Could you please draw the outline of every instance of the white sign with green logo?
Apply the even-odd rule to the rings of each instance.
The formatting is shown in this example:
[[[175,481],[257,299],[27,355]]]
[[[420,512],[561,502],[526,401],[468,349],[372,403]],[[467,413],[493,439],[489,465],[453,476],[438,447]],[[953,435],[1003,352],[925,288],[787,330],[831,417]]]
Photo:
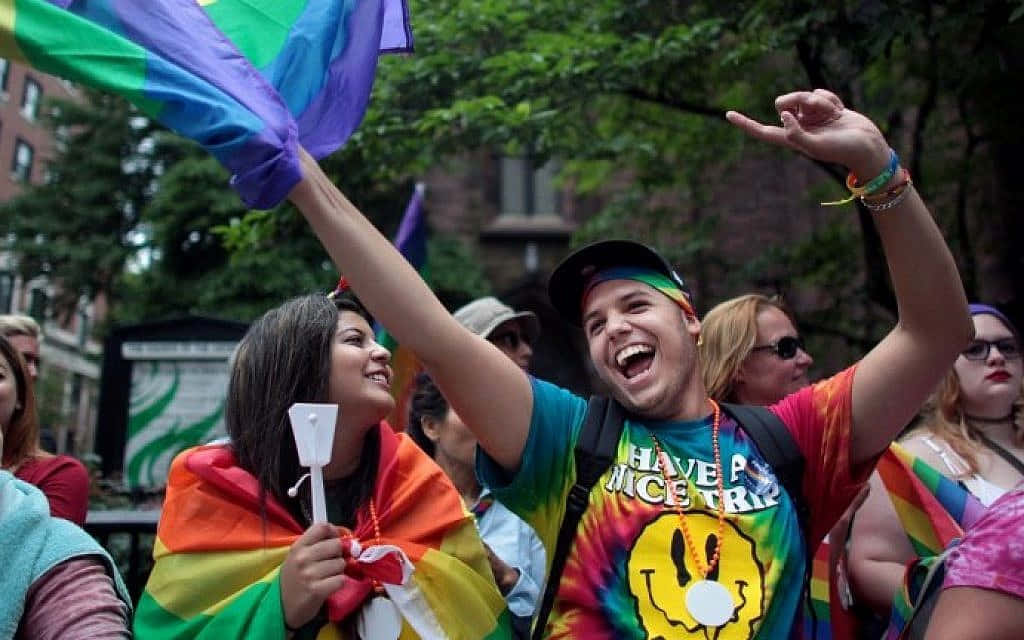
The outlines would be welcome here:
[[[124,468],[125,482],[128,487],[150,489],[164,487],[172,458],[184,449],[225,435],[223,415],[229,373],[227,361],[236,343],[228,342],[126,342],[122,347],[122,355],[132,362],[128,430]]]

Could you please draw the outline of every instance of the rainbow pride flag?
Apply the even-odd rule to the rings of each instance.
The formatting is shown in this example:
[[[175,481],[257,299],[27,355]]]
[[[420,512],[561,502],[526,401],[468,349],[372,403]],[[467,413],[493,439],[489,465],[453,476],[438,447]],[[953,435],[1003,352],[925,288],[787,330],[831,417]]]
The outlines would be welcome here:
[[[883,637],[887,640],[896,640],[902,637],[910,618],[925,576],[949,545],[953,543],[984,513],[985,507],[968,491],[898,445],[894,443],[879,462],[877,469],[886,487],[902,525],[918,557],[906,570],[903,584],[894,597],[888,629]]]
[[[137,608],[134,626],[137,638],[155,639],[213,638],[217,640],[285,638],[280,592],[279,572],[291,545],[304,530],[281,504],[268,497],[263,504],[257,479],[237,466],[229,446],[209,445],[186,450],[173,461],[154,551],[155,564]],[[374,530],[373,519],[366,507],[359,512],[354,530],[342,536],[352,549],[351,539],[359,540],[364,555],[391,546],[399,548],[412,566],[410,574],[390,575],[387,566],[381,574],[350,560],[344,570],[349,579],[326,603],[329,620],[337,621],[356,614],[374,590],[370,577],[378,577],[403,616],[401,638],[508,638],[510,617],[496,585],[474,522],[447,477],[412,441],[381,424],[379,469],[373,494],[380,536]],[[316,633],[318,639],[341,638],[338,626],[329,621]]]
[[[206,147],[232,174],[232,183],[248,206],[267,209],[279,203],[300,179],[296,146],[302,144],[316,158],[324,157],[345,142],[361,120],[367,105],[379,53],[411,50],[412,40],[404,0],[35,0],[0,0],[0,56],[66,79],[124,96],[146,115]]]
[[[894,442],[881,457],[876,467],[904,530],[918,558],[908,569],[908,578],[919,573],[916,568],[924,569],[984,513],[985,507],[964,488]],[[804,621],[804,638],[818,640],[846,640],[856,638],[858,622],[841,602],[849,577],[842,551],[846,544],[845,530],[842,537],[824,541],[815,553],[810,588],[809,610]],[[914,585],[907,581],[895,597],[889,627],[885,639],[895,640],[903,629],[912,607]]]
[[[407,425],[409,407],[414,389],[415,377],[422,369],[422,365],[411,350],[403,347],[382,327],[377,327],[376,332],[376,341],[392,352],[391,364],[393,372],[391,392],[395,400],[395,407],[386,421],[400,431],[404,431]],[[413,194],[407,206],[393,243],[400,252],[425,281],[429,275],[427,256],[427,228],[423,205],[425,186],[421,183],[417,183]]]
[[[902,525],[918,556],[923,557],[942,553],[953,539],[962,537],[963,531],[971,526],[985,511],[985,507],[967,490],[897,444],[893,444],[878,462],[877,470],[885,484]]]

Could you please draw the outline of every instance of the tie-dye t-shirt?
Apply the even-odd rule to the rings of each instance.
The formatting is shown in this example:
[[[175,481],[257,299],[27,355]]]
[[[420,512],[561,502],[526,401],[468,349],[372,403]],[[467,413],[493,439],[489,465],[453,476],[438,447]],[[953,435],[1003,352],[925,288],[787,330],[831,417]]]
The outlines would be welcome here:
[[[684,604],[688,588],[701,579],[680,527],[679,516],[671,501],[650,434],[654,434],[673,463],[665,470],[682,505],[697,555],[705,567],[715,548],[717,526],[717,479],[711,443],[711,418],[685,422],[626,422],[614,462],[594,488],[573,549],[567,561],[547,631],[552,638],[663,638],[692,637],[719,640],[788,638],[797,631],[806,562],[804,542],[792,501],[779,485],[747,435],[723,413],[720,429],[720,447],[724,478],[726,517],[719,564],[708,577],[722,584],[732,597],[733,616],[720,627],[704,628],[688,612]],[[549,567],[568,492],[575,479],[574,448],[587,407],[584,399],[542,381],[532,380],[534,403],[530,432],[519,471],[511,477],[485,455],[478,457],[478,472],[500,501],[533,525],[547,549]],[[870,462],[851,470],[848,457],[851,419],[851,392],[854,367],[791,395],[771,408],[788,427],[806,459],[803,489],[811,512],[810,535],[819,541],[848,505],[870,473]]]

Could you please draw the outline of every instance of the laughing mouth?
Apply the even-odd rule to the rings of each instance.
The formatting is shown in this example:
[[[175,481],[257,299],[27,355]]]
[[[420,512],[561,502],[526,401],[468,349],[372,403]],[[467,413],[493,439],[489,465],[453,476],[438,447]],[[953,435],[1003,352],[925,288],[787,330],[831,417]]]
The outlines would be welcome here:
[[[389,381],[388,377],[385,373],[379,372],[367,376],[371,381],[375,382],[384,386],[389,386]]]
[[[615,363],[620,373],[628,380],[633,378],[648,370],[653,362],[654,354],[654,349],[651,345],[640,343],[628,345],[618,351],[615,356]]]

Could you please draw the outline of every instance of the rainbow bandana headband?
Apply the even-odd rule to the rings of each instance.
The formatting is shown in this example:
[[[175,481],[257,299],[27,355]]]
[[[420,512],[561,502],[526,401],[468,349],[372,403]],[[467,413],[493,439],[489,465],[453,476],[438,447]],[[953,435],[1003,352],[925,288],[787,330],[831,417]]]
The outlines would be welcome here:
[[[687,315],[697,317],[687,294],[674,282],[662,273],[649,268],[622,266],[618,266],[601,270],[593,274],[584,285],[581,303],[582,307],[593,288],[599,284],[613,280],[631,280],[643,283],[662,293],[681,307]]]

